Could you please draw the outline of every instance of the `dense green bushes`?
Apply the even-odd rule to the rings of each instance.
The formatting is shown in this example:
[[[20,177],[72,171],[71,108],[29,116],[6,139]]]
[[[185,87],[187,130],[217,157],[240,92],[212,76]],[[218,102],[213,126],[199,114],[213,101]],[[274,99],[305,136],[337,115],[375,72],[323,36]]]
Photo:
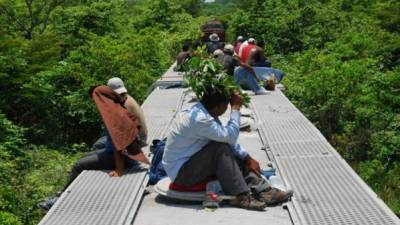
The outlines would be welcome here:
[[[0,109],[15,122],[28,128],[27,138],[35,143],[43,143],[55,146],[66,146],[78,142],[91,142],[100,135],[100,121],[96,111],[86,93],[90,86],[104,83],[109,77],[118,76],[124,79],[131,95],[140,101],[144,100],[147,89],[154,80],[168,68],[172,61],[172,57],[179,51],[181,43],[187,39],[197,39],[200,34],[199,26],[208,18],[200,17],[195,19],[184,11],[184,5],[168,1],[153,1],[129,4],[124,1],[89,1],[85,4],[59,5],[52,10],[46,30],[42,31],[33,30],[28,39],[16,32],[14,24],[2,27],[2,41],[0,47],[2,56],[1,61],[1,89],[4,96]],[[2,3],[3,8],[13,8],[12,2]],[[1,17],[3,22],[10,21],[8,16]],[[81,134],[81,130],[91,130],[85,135]],[[22,1],[17,10],[24,10]]]
[[[1,224],[35,224],[36,220],[42,216],[42,212],[36,207],[36,203],[42,199],[48,194],[53,192],[64,184],[68,174],[68,168],[76,157],[53,150],[49,150],[43,146],[39,146],[27,145],[26,139],[23,136],[24,129],[14,125],[0,113],[0,171],[0,183],[2,184],[0,188],[0,220]]]
[[[103,1],[98,0],[80,1],[31,1],[5,1],[0,1],[0,179],[0,224],[36,224],[43,214],[34,205],[40,200],[62,187],[74,160],[82,154],[101,133],[101,122],[97,112],[86,92],[91,85],[104,84],[111,76],[119,76],[124,80],[129,91],[140,102],[145,99],[148,86],[167,69],[184,41],[199,38],[202,24],[214,13],[228,26],[228,37],[233,38],[239,35],[252,36],[267,43],[266,50],[274,59],[273,65],[284,70],[288,75],[284,80],[289,98],[312,120],[327,138],[371,187],[378,193],[395,212],[400,213],[400,167],[399,163],[400,135],[400,57],[399,17],[400,3],[392,0],[336,1],[277,0],[273,1],[243,0],[230,1],[218,0],[212,4],[205,6],[198,0],[125,1],[121,0]]]

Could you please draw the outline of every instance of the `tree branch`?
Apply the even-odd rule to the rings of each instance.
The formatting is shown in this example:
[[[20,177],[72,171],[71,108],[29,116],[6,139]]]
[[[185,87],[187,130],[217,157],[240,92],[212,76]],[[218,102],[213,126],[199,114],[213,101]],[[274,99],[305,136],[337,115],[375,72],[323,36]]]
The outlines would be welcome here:
[[[14,21],[17,23],[17,29],[21,31],[22,32],[26,32],[27,29],[26,28],[25,24],[21,22],[21,20],[16,17],[15,14],[15,13],[8,9],[9,7],[2,5],[0,5],[0,13],[6,15],[11,22]]]

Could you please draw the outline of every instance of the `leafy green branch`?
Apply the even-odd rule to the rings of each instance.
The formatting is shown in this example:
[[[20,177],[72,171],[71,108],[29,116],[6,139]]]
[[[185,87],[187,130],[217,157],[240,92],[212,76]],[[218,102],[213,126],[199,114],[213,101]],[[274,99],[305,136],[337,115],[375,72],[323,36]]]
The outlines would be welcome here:
[[[183,65],[185,73],[185,81],[187,85],[191,87],[196,96],[200,99],[204,93],[209,87],[214,88],[221,89],[225,96],[229,98],[232,94],[237,93],[244,98],[244,105],[247,107],[250,101],[250,97],[246,93],[242,92],[238,84],[234,81],[232,77],[227,74],[224,70],[223,66],[219,63],[213,58],[207,54],[204,47],[197,49],[192,58]]]

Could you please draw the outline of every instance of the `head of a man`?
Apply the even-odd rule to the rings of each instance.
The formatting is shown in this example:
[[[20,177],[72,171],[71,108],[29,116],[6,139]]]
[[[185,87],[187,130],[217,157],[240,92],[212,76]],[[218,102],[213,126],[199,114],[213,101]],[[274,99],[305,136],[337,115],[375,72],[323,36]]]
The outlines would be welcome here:
[[[184,43],[182,47],[182,51],[186,52],[189,51],[190,46],[189,43]]]
[[[253,38],[249,38],[248,41],[249,44],[251,44],[255,45],[256,44],[256,40]]]
[[[218,86],[214,88],[208,87],[210,88],[207,88],[200,101],[207,110],[213,117],[217,117],[225,113],[226,109],[227,110],[230,99],[226,97],[222,90],[223,90],[223,87],[218,87]]]
[[[258,41],[257,44],[260,48],[264,49],[265,47],[265,41],[262,39]]]
[[[217,49],[213,52],[213,56],[216,58],[219,56],[224,54],[224,53],[221,49]]]
[[[117,77],[112,77],[114,78],[109,79],[107,83],[107,86],[111,88],[111,89],[122,97],[125,97],[127,94],[127,90],[124,85],[123,81],[121,79]]]
[[[236,40],[236,41],[241,43],[245,41],[243,40],[245,40],[243,36],[238,36]]]
[[[226,44],[224,47],[223,51],[224,53],[229,55],[233,55],[234,51],[234,49],[233,45],[229,44]]]
[[[217,33],[212,33],[209,37],[210,41],[213,42],[219,42],[220,39]]]

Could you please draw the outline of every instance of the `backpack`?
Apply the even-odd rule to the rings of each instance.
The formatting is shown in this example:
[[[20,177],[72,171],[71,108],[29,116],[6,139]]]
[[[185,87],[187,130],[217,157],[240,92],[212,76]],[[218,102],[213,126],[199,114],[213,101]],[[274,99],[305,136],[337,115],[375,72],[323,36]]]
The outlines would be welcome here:
[[[153,153],[153,157],[151,163],[149,174],[149,184],[151,185],[155,185],[158,181],[167,176],[166,171],[165,171],[161,161],[162,161],[162,159],[166,142],[166,138],[162,140],[160,140],[156,139],[152,141],[151,152]]]

